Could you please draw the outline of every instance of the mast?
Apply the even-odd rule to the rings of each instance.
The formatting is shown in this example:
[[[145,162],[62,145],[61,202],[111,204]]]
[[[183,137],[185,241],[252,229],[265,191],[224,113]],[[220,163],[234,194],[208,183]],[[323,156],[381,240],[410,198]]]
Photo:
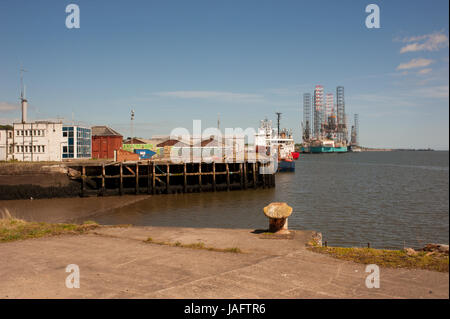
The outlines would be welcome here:
[[[279,139],[280,136],[280,122],[281,114],[283,113],[277,112],[276,111],[277,119],[277,135]]]

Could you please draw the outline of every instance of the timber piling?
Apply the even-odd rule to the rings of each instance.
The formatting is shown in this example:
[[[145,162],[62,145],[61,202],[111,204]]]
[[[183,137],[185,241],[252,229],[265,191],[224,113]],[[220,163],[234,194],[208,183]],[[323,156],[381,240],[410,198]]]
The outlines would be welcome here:
[[[231,163],[225,162],[179,163],[151,161],[140,161],[136,162],[86,163],[68,166],[77,174],[72,174],[71,178],[80,182],[81,196],[94,196],[136,194],[165,194],[216,191],[226,191],[246,189],[270,188],[275,186],[275,174],[261,174],[259,169],[270,164],[259,162],[245,162]]]

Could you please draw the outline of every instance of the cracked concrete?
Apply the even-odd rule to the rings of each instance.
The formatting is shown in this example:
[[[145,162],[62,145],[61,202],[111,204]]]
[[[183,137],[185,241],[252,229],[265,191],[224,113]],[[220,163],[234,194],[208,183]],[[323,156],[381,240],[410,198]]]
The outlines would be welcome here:
[[[208,229],[153,227],[131,227],[127,228],[101,228],[84,235],[68,235],[4,243],[0,244],[0,298],[449,298],[449,277],[447,273],[419,270],[380,268],[380,288],[368,289],[365,285],[366,276],[365,265],[336,259],[309,251],[305,247],[305,243],[311,238],[313,231],[295,231],[294,239],[266,239],[264,234],[247,229]],[[155,241],[187,244],[202,242],[208,247],[223,248],[239,247],[244,253],[229,253],[145,243],[149,236]],[[77,264],[80,268],[80,289],[69,289],[65,287],[65,280],[68,275],[65,270],[68,264]]]

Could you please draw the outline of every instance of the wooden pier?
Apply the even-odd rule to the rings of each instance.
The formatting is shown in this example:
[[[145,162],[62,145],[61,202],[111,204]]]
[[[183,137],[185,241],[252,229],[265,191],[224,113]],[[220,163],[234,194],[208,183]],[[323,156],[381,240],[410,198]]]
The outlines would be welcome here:
[[[72,179],[80,181],[82,197],[95,195],[99,196],[110,195],[137,194],[161,194],[184,193],[211,191],[225,191],[275,187],[275,174],[260,174],[260,168],[268,166],[268,163],[252,162],[230,163],[226,162],[198,163],[179,163],[148,161],[139,161],[137,162],[87,163],[69,166]]]

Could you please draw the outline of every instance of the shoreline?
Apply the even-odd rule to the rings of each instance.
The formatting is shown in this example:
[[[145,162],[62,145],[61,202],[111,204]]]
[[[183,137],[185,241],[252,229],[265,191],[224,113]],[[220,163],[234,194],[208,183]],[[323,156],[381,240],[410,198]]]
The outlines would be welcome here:
[[[23,219],[27,221],[35,221],[53,223],[68,223],[85,218],[90,219],[95,216],[115,209],[127,206],[149,198],[153,195],[124,195],[122,196],[90,197],[61,198],[29,199],[7,200],[0,200],[0,218],[2,212],[6,209],[13,218]]]

